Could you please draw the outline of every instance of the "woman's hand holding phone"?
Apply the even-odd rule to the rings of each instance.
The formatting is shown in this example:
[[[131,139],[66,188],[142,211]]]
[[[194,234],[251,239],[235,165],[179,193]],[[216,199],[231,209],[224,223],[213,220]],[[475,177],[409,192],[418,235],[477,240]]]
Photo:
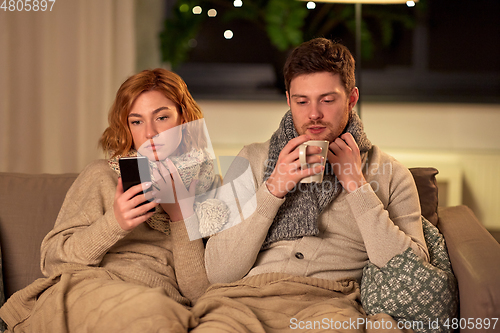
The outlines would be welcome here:
[[[115,217],[121,228],[128,231],[134,229],[135,227],[149,219],[155,212],[147,212],[159,204],[155,201],[147,202],[141,206],[140,204],[152,198],[152,191],[145,194],[139,194],[145,189],[151,187],[151,183],[145,183],[133,186],[124,192],[123,189],[122,179],[119,178],[115,194],[114,203],[114,211]]]

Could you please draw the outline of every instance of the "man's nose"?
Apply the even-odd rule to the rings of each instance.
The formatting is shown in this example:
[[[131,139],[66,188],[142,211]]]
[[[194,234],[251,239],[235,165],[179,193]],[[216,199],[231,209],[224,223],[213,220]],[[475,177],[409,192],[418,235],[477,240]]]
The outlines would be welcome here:
[[[312,120],[318,120],[323,118],[323,115],[319,107],[318,103],[311,103],[311,105],[309,111],[309,119]]]

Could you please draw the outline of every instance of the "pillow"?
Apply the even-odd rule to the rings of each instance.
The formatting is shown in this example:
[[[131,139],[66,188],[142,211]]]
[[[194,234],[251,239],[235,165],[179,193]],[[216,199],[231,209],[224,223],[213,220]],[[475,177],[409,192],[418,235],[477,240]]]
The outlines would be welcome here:
[[[418,324],[412,327],[415,332],[450,332],[453,321],[458,315],[458,285],[452,270],[444,239],[437,228],[424,218],[422,219],[425,240],[428,247],[430,258],[430,264],[419,258],[410,247],[404,252],[392,258],[384,267],[379,268],[371,263],[364,267],[361,285],[361,299],[363,308],[368,315],[373,315],[379,313],[385,313],[391,315],[396,321]]]
[[[409,169],[413,176],[417,189],[420,201],[422,215],[427,219],[435,226],[437,225],[438,221],[438,215],[437,211],[438,207],[438,189],[435,176],[438,174],[438,170],[434,168],[411,168]]]

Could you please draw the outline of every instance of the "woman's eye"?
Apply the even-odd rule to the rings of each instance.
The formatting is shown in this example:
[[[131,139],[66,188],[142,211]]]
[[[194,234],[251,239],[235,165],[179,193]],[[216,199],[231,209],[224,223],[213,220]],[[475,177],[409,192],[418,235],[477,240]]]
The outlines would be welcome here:
[[[166,120],[170,117],[167,116],[161,116],[157,118],[157,119],[161,121]]]
[[[139,120],[136,120],[129,122],[133,125],[139,125],[141,122]]]

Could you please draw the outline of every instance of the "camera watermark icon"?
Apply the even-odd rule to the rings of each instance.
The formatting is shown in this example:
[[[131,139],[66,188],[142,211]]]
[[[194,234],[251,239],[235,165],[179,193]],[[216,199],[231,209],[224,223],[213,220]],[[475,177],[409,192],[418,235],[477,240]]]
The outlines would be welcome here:
[[[223,156],[216,158],[204,119],[200,119],[176,126],[160,133],[152,139],[145,142],[138,150],[138,154],[147,157],[149,161],[148,170],[140,170],[142,183],[151,178],[155,195],[151,200],[158,200],[162,204],[177,204],[181,210],[188,233],[191,240],[209,236],[235,225],[247,218],[256,210],[256,189],[250,164],[247,160],[241,157]],[[222,170],[228,170],[222,178]]]

